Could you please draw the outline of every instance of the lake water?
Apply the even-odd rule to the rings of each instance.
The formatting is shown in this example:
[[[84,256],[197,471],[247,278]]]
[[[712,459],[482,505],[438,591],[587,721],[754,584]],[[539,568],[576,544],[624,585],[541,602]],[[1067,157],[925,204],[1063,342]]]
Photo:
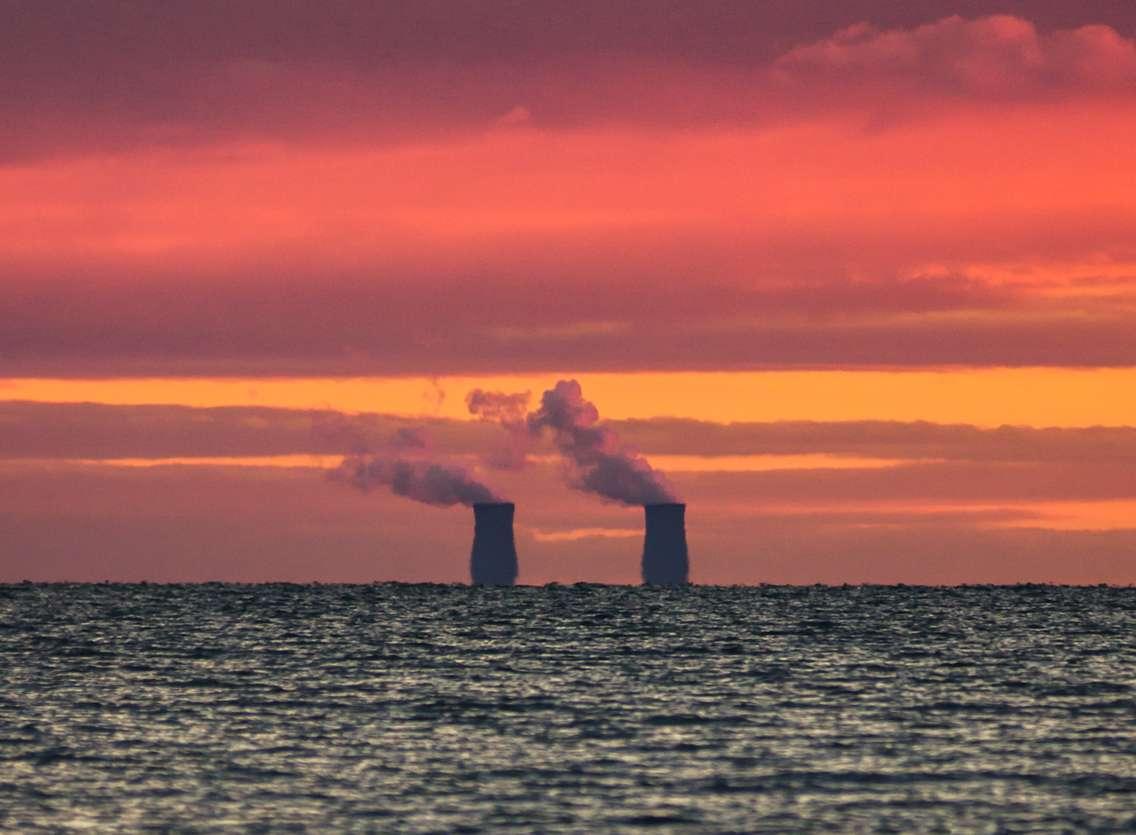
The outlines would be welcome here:
[[[988,832],[1136,829],[1136,589],[1043,587],[645,588],[588,586],[498,589],[421,585],[24,585],[0,587],[0,830],[24,832],[92,827],[100,831],[245,829],[421,832],[532,831],[984,831]]]

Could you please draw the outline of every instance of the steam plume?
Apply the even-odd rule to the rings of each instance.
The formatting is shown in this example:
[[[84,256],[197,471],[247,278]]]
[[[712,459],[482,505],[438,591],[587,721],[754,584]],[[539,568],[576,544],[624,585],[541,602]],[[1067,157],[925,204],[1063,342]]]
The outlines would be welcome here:
[[[663,475],[653,469],[647,461],[633,450],[623,446],[617,434],[611,429],[598,425],[599,413],[594,404],[584,399],[579,383],[574,380],[562,380],[542,395],[540,408],[527,416],[527,427],[531,434],[538,435],[547,430],[551,431],[558,449],[569,464],[572,487],[594,493],[605,499],[629,505],[643,505],[675,502],[675,496]]]
[[[359,452],[344,458],[340,465],[329,473],[330,479],[346,483],[364,492],[387,487],[395,494],[428,504],[442,506],[460,504],[471,506],[476,503],[499,502],[498,498],[491,489],[476,480],[460,467],[437,462],[426,457],[409,457],[410,452],[423,454],[429,443],[421,429],[399,429],[388,443],[386,453]]]
[[[467,396],[466,401],[470,413],[478,417],[481,421],[499,424],[506,431],[507,443],[490,451],[485,457],[486,464],[499,469],[520,470],[527,464],[527,456],[530,440],[526,424],[526,414],[531,396],[529,392],[510,393],[492,392],[474,388]]]

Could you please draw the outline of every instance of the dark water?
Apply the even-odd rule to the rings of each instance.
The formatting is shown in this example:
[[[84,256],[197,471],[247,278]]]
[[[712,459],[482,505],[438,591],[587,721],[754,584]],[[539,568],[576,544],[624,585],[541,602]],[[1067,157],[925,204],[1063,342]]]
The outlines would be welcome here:
[[[1113,831],[1136,827],[1136,590],[1093,588],[698,588],[670,590],[585,586],[496,590],[435,586],[22,586],[0,588],[0,829],[19,832],[89,826],[99,830],[303,829],[416,832],[508,829],[589,832],[660,827],[668,831]]]

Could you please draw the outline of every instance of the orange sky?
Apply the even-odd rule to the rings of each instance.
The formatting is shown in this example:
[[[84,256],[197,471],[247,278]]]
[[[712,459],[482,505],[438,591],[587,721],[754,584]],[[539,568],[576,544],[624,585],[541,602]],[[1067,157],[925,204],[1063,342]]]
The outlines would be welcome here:
[[[1136,370],[1027,368],[917,371],[853,371],[603,374],[576,374],[608,418],[685,417],[718,422],[797,420],[918,420],[991,426],[1014,424],[1037,426],[1121,426],[1136,423]],[[11,378],[0,383],[5,399],[63,403],[84,401],[123,405],[180,404],[201,407],[236,405],[469,418],[464,396],[474,388],[539,393],[564,372],[543,374],[474,377],[340,378],[165,378],[61,379]]]
[[[644,23],[610,8],[548,28],[547,17],[519,9],[491,36],[462,15],[358,7],[353,29],[316,30],[303,9],[232,20],[226,31],[184,40],[202,21],[171,10],[131,19],[79,52],[66,45],[94,28],[45,8],[24,18],[8,37],[16,95],[0,90],[7,121],[0,142],[0,400],[57,404],[47,417],[10,416],[11,432],[32,432],[21,420],[75,421],[75,434],[96,433],[75,402],[122,407],[99,432],[131,437],[132,407],[156,404],[199,408],[178,427],[186,437],[218,407],[269,407],[463,420],[471,388],[539,394],[559,378],[576,378],[607,419],[690,418],[712,424],[857,421],[1073,428],[1136,426],[1136,154],[1136,19],[1090,3],[1075,11],[1023,0],[1010,17],[976,0],[949,18],[918,2],[899,10],[859,0],[832,14],[737,7],[725,28],[714,10]],[[904,507],[897,497],[839,500],[864,518],[850,522],[826,492],[826,449],[793,453],[792,469],[816,475],[816,496],[802,487],[782,509],[785,543],[803,515],[819,514],[856,543],[881,512],[917,542],[927,506],[994,561],[1009,540],[985,538],[992,512],[1001,531],[1110,531],[1125,536],[1136,487],[1098,461],[1108,495],[1091,494],[1092,474],[1069,471],[1070,492],[1028,498],[939,495]],[[734,449],[735,476],[691,493],[732,512],[715,534],[720,554],[732,554],[769,522],[763,449]],[[8,448],[12,482],[56,484],[13,521],[10,549],[33,547],[37,520],[68,507],[58,468],[74,467],[112,492],[135,484],[69,454]],[[627,548],[626,537],[570,532],[627,528],[603,510],[593,519],[541,518],[533,548],[590,547]],[[1060,560],[1085,544],[1064,539],[1039,577],[1113,579],[1130,541],[1110,540],[1099,567],[1062,575]],[[707,471],[697,444],[672,427],[667,464],[694,486]],[[1030,490],[1018,464],[1001,463],[984,476],[935,469],[934,485],[971,477]],[[249,469],[269,452],[235,449],[236,440],[194,471]],[[117,444],[118,468],[180,456],[135,453]],[[880,470],[880,457],[843,455],[840,470]],[[1061,484],[1062,467],[1039,453],[1045,483]],[[78,568],[62,542],[54,577]],[[535,576],[574,578],[569,561]],[[0,564],[0,579],[17,578],[25,563]],[[760,562],[737,568],[739,578],[761,577]],[[545,516],[564,497],[533,498]],[[142,535],[111,524],[108,541]],[[436,564],[423,577],[450,577],[452,566]],[[272,577],[271,564],[257,564],[246,576]],[[82,66],[42,58],[74,53]],[[839,565],[825,563],[824,578],[839,580]],[[176,467],[130,479],[173,477]]]

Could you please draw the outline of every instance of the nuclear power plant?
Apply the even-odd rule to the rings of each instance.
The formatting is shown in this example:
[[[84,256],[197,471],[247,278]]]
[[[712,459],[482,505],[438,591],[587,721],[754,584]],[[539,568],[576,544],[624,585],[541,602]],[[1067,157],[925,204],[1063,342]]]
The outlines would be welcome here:
[[[641,571],[644,585],[686,586],[689,582],[689,561],[685,529],[685,503],[668,502],[645,504],[645,534]],[[513,586],[518,575],[518,563],[513,530],[515,504],[510,502],[481,502],[473,504],[475,526],[470,566],[472,585]]]
[[[471,582],[475,585],[513,586],[518,574],[518,564],[513,531],[515,504],[507,502],[485,502],[473,504],[475,527],[470,566]]]
[[[686,585],[689,581],[689,566],[685,527],[685,503],[672,503],[645,504],[645,533],[642,563],[642,574],[644,585]]]
[[[508,466],[524,467],[530,445],[543,434],[552,434],[569,486],[625,507],[644,506],[646,525],[641,570],[644,584],[673,586],[689,584],[689,563],[684,521],[686,505],[677,501],[666,477],[633,449],[624,445],[611,427],[601,422],[596,406],[584,398],[577,380],[561,380],[543,394],[539,410],[524,414],[530,393],[470,392],[466,405],[479,419],[499,422],[512,439]],[[471,583],[475,585],[513,586],[517,581],[518,565],[513,528],[515,504],[496,500],[497,494],[462,468],[431,456],[423,439],[413,432],[408,452],[408,431],[400,430],[379,451],[349,454],[329,476],[366,492],[384,486],[397,495],[435,506],[466,505],[474,508],[475,529],[470,562]]]

